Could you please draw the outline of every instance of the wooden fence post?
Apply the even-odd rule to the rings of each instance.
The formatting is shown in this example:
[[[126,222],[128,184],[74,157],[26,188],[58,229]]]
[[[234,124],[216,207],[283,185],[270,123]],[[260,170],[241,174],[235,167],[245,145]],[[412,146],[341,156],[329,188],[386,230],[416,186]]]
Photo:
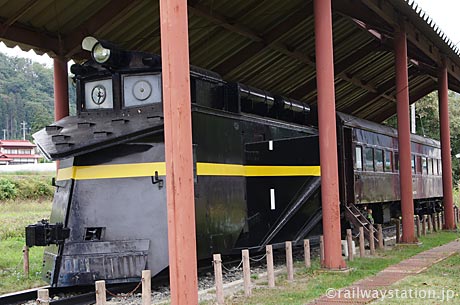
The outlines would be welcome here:
[[[427,220],[428,227],[428,231],[429,233],[433,233],[433,222],[432,215],[428,215],[428,222]]]
[[[95,282],[96,296],[96,305],[106,305],[106,291],[105,282],[104,280],[100,280]]]
[[[274,288],[275,286],[274,268],[273,257],[273,252],[272,245],[267,245],[266,248],[266,255],[267,267],[267,271],[268,287],[270,288]]]
[[[23,247],[23,268],[24,276],[27,278],[29,278],[29,247],[25,245]]]
[[[322,234],[320,237],[320,263],[321,267],[323,266],[324,256],[324,238]]]
[[[142,273],[142,305],[151,305],[151,271],[149,270],[143,270]]]
[[[347,243],[348,259],[349,261],[353,261],[353,254],[352,237],[352,233],[351,229],[347,229],[346,231],[347,239]]]
[[[378,236],[378,247],[380,250],[384,250],[384,246],[383,231],[382,226],[381,224],[377,224]]]
[[[244,292],[246,297],[250,297],[252,292],[251,289],[251,282],[250,265],[249,254],[249,250],[245,249],[246,250],[242,250],[243,268],[243,276],[244,288]]]
[[[422,237],[421,236],[421,227],[420,216],[418,215],[414,216],[416,217],[416,233],[418,238]]]
[[[427,215],[423,215],[422,218],[422,235],[425,236],[426,236],[427,232],[427,228],[426,225],[427,227],[426,221],[427,223]]]
[[[221,255],[219,254],[214,254],[213,256],[214,270],[215,279],[216,297],[216,301],[218,305],[223,305],[224,303],[223,281],[222,272],[222,264]]]
[[[374,232],[374,228],[373,224],[370,224],[369,227],[369,241],[370,251],[370,255],[374,255],[375,253],[375,249]]]
[[[293,268],[292,246],[292,245],[291,241],[286,241],[285,245],[286,251],[286,256],[287,274],[287,279],[288,281],[292,281],[294,279]]]
[[[310,243],[309,239],[305,239],[304,242],[304,259],[306,268],[310,268],[311,266],[311,260],[310,247]]]
[[[437,215],[435,212],[432,217],[433,221],[433,232],[437,232],[438,230],[438,222]]]
[[[37,293],[37,299],[36,304],[43,305],[48,305],[50,304],[49,293],[48,289],[39,289]]]
[[[364,233],[364,229],[361,225],[361,227],[359,227],[359,243],[360,253],[360,257],[364,257],[365,255],[365,240]]]
[[[401,223],[399,217],[396,222],[396,242],[397,244],[400,243],[401,233]]]

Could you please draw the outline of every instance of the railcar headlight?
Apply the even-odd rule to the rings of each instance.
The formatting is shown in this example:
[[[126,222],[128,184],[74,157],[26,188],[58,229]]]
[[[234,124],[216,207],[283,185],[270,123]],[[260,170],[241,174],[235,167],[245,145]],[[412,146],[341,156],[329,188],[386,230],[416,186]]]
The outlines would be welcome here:
[[[92,50],[92,56],[94,60],[98,63],[102,64],[107,62],[110,58],[111,54],[111,50],[107,48],[104,48],[101,43],[99,43],[99,42],[95,44]]]
[[[86,50],[91,52],[91,57],[96,63],[101,65],[105,67],[116,68],[124,67],[129,65],[130,57],[128,53],[121,50],[115,45],[107,41],[101,40],[100,41],[93,37],[89,36],[83,40],[82,45],[82,49]]]

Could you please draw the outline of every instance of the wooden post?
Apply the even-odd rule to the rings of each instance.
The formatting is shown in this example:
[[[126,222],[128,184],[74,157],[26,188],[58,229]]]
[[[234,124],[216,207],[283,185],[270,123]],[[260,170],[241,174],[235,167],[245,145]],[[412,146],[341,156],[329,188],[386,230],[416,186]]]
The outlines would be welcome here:
[[[305,239],[304,242],[304,256],[305,266],[306,268],[310,268],[311,266],[311,260],[310,247],[310,243],[309,239]]]
[[[374,232],[374,228],[373,224],[370,224],[369,227],[369,241],[370,251],[370,255],[374,255],[375,253],[375,249]]]
[[[286,252],[286,256],[287,274],[287,279],[288,281],[292,281],[294,279],[293,268],[292,246],[292,245],[291,241],[286,241],[285,246]]]
[[[378,249],[380,250],[384,250],[384,246],[383,233],[382,225],[381,224],[377,224],[378,236]]]
[[[396,222],[396,243],[400,243],[401,231],[401,223],[399,217]]]
[[[169,272],[171,305],[198,305],[198,287],[195,210],[192,133],[189,47],[188,24],[188,9],[186,0],[159,0],[157,3],[150,2],[145,6],[154,8],[159,2],[159,19],[161,39],[161,61],[162,65],[161,78],[162,89],[161,93],[163,110],[165,171],[167,175],[166,182],[166,196],[167,208]]]
[[[272,245],[267,245],[266,248],[266,255],[267,267],[267,271],[268,287],[270,288],[274,288],[275,286],[274,268],[273,259],[273,252]]]
[[[430,234],[431,233],[433,232],[432,226],[433,228],[433,222],[432,215],[428,215],[428,222],[427,220],[428,224],[427,222],[428,226],[428,230]]]
[[[143,270],[142,273],[142,305],[151,305],[151,271],[149,270]]]
[[[320,237],[320,263],[321,267],[323,267],[324,259],[324,238],[322,234]]]
[[[39,289],[37,293],[37,297],[36,304],[39,305],[47,305],[51,304],[48,302],[50,301],[49,297],[49,293],[48,289]]]
[[[352,233],[351,229],[347,229],[346,231],[347,237],[347,241],[348,259],[349,261],[353,261],[353,256]]]
[[[437,232],[438,230],[438,222],[437,215],[435,212],[432,216],[433,222],[433,232]]]
[[[251,282],[250,265],[249,254],[249,250],[245,249],[246,250],[242,250],[243,270],[243,271],[244,292],[246,297],[250,297],[252,293],[251,290]]]
[[[364,229],[365,228],[361,227],[359,229],[359,241],[360,257],[365,257],[365,242],[364,233]]]
[[[95,282],[96,296],[96,305],[106,305],[106,293],[105,282],[104,280],[100,280]]]
[[[214,270],[215,279],[216,295],[216,301],[218,305],[223,305],[224,303],[223,283],[222,270],[222,264],[221,255],[219,254],[214,254],[213,256]]]
[[[457,227],[458,221],[458,209],[455,205],[454,210],[454,215],[455,227]]]
[[[414,216],[416,217],[416,226],[417,238],[420,238],[421,236],[421,229],[420,216],[418,215]]]
[[[425,236],[426,236],[427,232],[427,223],[426,225],[427,219],[427,215],[423,215],[422,220],[422,235]]]
[[[23,267],[24,275],[27,279],[29,276],[29,247],[25,245],[23,247]]]

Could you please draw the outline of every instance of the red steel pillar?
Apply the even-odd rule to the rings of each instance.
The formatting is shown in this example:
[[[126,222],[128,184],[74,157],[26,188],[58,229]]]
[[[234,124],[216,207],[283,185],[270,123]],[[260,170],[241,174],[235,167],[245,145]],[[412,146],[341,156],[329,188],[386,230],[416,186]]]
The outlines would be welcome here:
[[[414,223],[414,209],[412,187],[411,147],[410,135],[409,92],[408,76],[407,57],[407,43],[405,29],[396,30],[395,37],[395,54],[396,76],[397,121],[398,127],[399,165],[401,206],[403,231],[401,243],[413,243],[418,241],[415,236]]]
[[[67,59],[63,57],[57,57],[53,59],[54,73],[54,102],[55,112],[54,110],[55,122],[69,115],[68,77]]]
[[[339,269],[346,268],[346,264],[342,257],[341,244],[341,235],[338,176],[337,146],[336,127],[335,104],[334,69],[333,52],[331,0],[314,0],[315,28],[316,65],[317,81],[317,94],[319,133],[321,178],[322,211],[323,217],[324,255],[323,267],[329,269]]]
[[[171,304],[176,305],[186,304],[191,305],[198,304],[197,267],[194,192],[193,167],[191,112],[190,79],[187,4],[187,0],[160,0],[161,49],[162,59],[162,75],[165,147],[168,224],[169,258],[171,297]]]
[[[448,74],[445,60],[439,70],[438,87],[440,124],[441,146],[442,165],[443,187],[443,195],[445,222],[445,229],[451,230],[455,228],[453,205],[452,178],[450,135],[448,99]]]

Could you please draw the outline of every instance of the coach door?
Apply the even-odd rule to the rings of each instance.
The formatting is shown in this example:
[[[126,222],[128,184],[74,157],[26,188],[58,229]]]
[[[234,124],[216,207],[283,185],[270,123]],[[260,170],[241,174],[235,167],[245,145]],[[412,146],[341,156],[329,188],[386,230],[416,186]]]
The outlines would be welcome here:
[[[341,200],[346,200],[342,203],[354,203],[354,189],[355,187],[354,172],[353,145],[352,128],[343,127],[343,136],[342,147],[340,155],[340,159],[343,159],[339,163],[339,172],[342,180],[341,187]]]

